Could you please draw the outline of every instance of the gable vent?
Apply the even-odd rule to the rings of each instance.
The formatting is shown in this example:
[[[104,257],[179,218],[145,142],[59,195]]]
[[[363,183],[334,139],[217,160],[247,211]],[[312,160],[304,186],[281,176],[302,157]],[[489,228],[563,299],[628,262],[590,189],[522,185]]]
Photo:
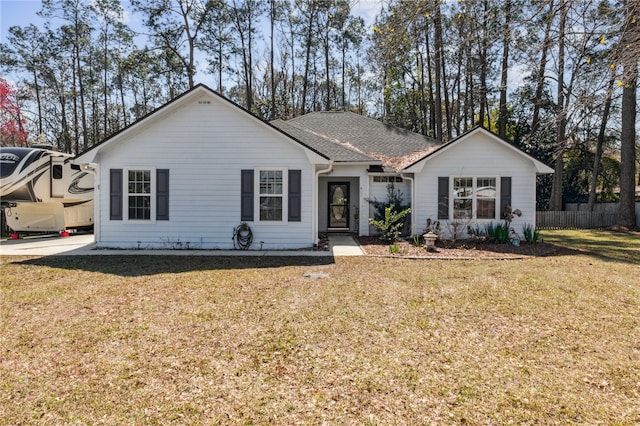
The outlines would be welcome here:
[[[202,101],[198,101],[198,104],[204,105],[207,104],[211,104],[211,101],[207,101],[201,100]]]

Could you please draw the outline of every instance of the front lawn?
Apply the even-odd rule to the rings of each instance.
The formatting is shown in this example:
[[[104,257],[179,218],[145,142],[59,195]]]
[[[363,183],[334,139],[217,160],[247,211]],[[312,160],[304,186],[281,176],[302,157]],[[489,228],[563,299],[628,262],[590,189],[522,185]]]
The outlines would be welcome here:
[[[543,232],[544,241],[563,247],[551,256],[512,260],[415,260],[357,257],[328,262],[322,258],[242,258],[131,256],[0,258],[0,424],[371,424],[640,424],[640,281],[638,272],[640,241],[637,234]]]

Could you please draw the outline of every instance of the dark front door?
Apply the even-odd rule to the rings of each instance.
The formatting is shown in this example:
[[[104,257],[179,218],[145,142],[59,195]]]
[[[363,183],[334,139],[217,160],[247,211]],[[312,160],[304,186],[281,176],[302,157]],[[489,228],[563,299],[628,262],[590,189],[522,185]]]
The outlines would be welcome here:
[[[330,182],[328,183],[329,203],[329,213],[328,215],[329,219],[328,228],[331,229],[349,230],[349,183]]]

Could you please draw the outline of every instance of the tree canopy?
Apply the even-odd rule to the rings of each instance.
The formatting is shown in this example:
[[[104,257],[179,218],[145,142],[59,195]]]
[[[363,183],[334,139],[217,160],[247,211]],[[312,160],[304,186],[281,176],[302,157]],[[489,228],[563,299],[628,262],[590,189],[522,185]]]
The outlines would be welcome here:
[[[125,6],[121,0],[43,0],[40,13],[47,25],[11,26],[7,40],[0,45],[0,68],[11,81],[11,104],[2,103],[3,129],[13,125],[15,138],[2,137],[3,145],[45,139],[66,152],[81,152],[207,78],[214,82],[210,86],[264,119],[287,118],[317,110],[349,110],[447,142],[480,124],[555,168],[555,177],[540,180],[539,208],[561,209],[566,201],[590,201],[615,198],[621,190],[632,196],[637,183],[636,83],[640,45],[637,0],[467,0],[459,3],[440,0],[382,0],[373,23],[354,14],[352,0],[133,0]],[[134,13],[142,22],[133,28],[127,17]]]

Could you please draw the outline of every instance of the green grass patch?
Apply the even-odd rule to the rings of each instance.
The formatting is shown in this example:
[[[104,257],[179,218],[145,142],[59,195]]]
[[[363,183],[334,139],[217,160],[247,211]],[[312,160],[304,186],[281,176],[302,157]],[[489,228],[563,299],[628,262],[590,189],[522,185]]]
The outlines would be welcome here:
[[[638,250],[636,236],[609,234],[614,244],[606,245],[607,233],[544,232],[542,238],[563,248],[553,256],[504,261],[471,261],[341,258],[330,264],[314,259],[123,256],[53,257],[36,259],[0,258],[0,424],[313,424],[323,422],[335,424],[606,424],[631,425],[640,423],[640,292],[637,260],[629,253]],[[304,278],[309,273],[323,273],[320,279]]]
[[[562,230],[554,231],[546,230],[541,232],[541,238],[546,242],[553,243],[572,250],[576,250],[606,260],[640,264],[640,232],[621,232],[601,230]]]

